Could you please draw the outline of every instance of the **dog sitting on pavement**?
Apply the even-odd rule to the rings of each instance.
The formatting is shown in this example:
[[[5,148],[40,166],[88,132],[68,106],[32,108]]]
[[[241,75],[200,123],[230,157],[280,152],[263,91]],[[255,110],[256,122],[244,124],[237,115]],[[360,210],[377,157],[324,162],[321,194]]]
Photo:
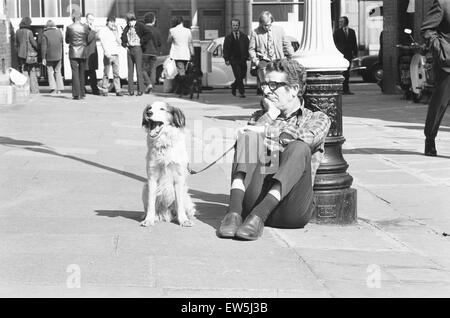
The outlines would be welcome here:
[[[142,118],[142,125],[147,133],[147,147],[146,166],[148,181],[144,186],[142,195],[145,213],[145,217],[140,226],[151,226],[160,221],[169,222],[175,219],[182,227],[189,227],[195,225],[191,219],[195,213],[195,207],[188,193],[187,181],[188,169],[188,154],[186,148],[184,128],[185,124],[185,116],[181,110],[161,101],[157,101],[145,107]]]

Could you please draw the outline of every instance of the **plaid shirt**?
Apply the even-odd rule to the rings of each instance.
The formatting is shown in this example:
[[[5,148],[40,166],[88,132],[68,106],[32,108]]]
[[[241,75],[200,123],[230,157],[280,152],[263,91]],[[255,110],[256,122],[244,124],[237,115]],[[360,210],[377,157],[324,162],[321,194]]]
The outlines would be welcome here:
[[[324,113],[320,111],[313,112],[307,109],[302,106],[295,112],[286,119],[281,113],[275,120],[271,119],[268,113],[263,110],[259,110],[254,113],[248,123],[250,125],[265,126],[265,134],[264,143],[266,147],[272,151],[283,151],[289,142],[296,140],[301,140],[310,146],[311,150],[311,165],[312,181],[314,184],[315,175],[324,155],[324,146],[326,137],[331,124],[329,117]]]

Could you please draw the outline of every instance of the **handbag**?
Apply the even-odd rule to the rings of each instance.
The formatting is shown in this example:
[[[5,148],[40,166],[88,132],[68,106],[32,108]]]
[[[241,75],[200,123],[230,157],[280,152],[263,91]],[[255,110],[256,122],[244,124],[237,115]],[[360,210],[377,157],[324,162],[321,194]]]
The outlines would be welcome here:
[[[165,79],[174,79],[178,73],[175,61],[170,57],[166,59],[163,64],[163,75]]]
[[[430,38],[429,48],[431,53],[432,53],[434,61],[438,64],[439,67],[450,67],[450,45],[447,41],[443,36],[442,34],[438,33],[436,34]]]
[[[31,45],[31,43],[28,38],[27,41],[27,49],[26,60],[26,64],[36,64],[38,61],[38,53],[35,48]]]

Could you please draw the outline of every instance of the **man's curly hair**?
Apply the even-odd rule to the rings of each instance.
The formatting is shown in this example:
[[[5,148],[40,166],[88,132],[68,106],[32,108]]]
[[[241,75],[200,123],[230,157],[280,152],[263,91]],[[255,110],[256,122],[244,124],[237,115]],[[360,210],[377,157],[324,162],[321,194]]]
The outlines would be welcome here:
[[[268,72],[275,71],[282,72],[287,74],[287,82],[291,85],[299,85],[299,96],[302,96],[306,88],[306,78],[307,74],[306,72],[306,68],[302,65],[296,60],[283,58],[281,59],[275,60],[266,65],[266,73]]]

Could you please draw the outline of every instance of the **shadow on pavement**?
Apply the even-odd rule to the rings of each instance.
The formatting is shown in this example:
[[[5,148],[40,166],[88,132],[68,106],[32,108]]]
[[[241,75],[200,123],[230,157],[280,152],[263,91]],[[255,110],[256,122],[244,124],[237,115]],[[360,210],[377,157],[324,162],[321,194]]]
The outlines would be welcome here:
[[[144,216],[144,212],[142,211],[134,211],[114,210],[94,210],[97,214],[97,216],[111,217],[122,217],[128,219],[134,220],[134,221],[138,222],[142,221]]]
[[[212,227],[217,230],[220,222],[222,218],[226,213],[228,205],[229,196],[224,194],[217,194],[204,192],[196,190],[190,189],[189,193],[193,199],[198,199],[204,202],[197,202],[195,203],[197,211],[196,215],[195,215],[198,220]]]
[[[247,121],[251,118],[250,117],[249,115],[238,115],[234,116],[205,116],[206,118],[222,120],[235,121],[239,121],[237,120],[243,121]]]
[[[11,147],[19,148],[27,150],[32,152],[48,154],[77,161],[82,163],[102,169],[128,177],[142,182],[146,182],[147,178],[142,177],[138,175],[128,172],[120,170],[98,163],[70,155],[61,154],[57,152],[51,148],[41,143],[37,142],[18,140],[7,137],[0,137],[0,144]]]
[[[422,131],[424,130],[424,126],[417,126],[399,125],[389,125],[385,127],[392,128],[400,128],[405,129],[418,130]],[[450,128],[441,126],[439,129],[439,132],[450,132]]]
[[[402,155],[414,155],[423,156],[423,153],[414,151],[410,151],[395,149],[373,148],[356,148],[354,149],[343,149],[343,154],[365,154],[369,155],[378,154],[383,154]],[[450,159],[450,156],[442,156],[438,155],[437,158],[443,158]]]

